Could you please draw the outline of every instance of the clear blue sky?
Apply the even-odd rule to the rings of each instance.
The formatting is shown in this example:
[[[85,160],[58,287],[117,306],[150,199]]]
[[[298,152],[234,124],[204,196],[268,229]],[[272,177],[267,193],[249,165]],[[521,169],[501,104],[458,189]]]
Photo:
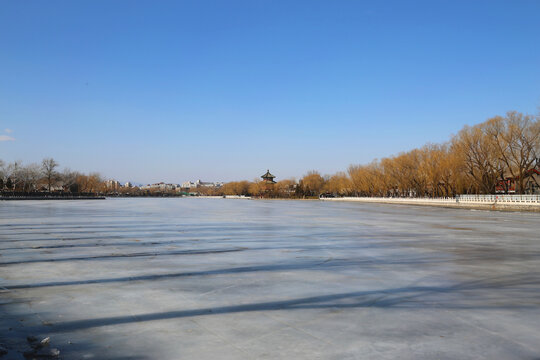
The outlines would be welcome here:
[[[474,124],[512,109],[536,114],[540,103],[540,1],[343,1],[339,0],[273,1],[254,0],[236,1],[7,1],[0,1],[0,159],[7,161],[39,162],[43,157],[54,157],[61,165],[83,171],[99,171],[104,177],[134,182],[253,179],[269,169],[280,179],[301,175],[313,168],[327,174],[346,169],[350,164],[364,163],[432,142],[443,142],[466,124]]]

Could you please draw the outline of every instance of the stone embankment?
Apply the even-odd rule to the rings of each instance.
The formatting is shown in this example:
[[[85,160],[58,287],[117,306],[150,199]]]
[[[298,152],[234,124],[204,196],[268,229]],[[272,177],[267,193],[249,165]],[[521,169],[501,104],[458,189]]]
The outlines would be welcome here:
[[[404,204],[409,205],[440,206],[444,207],[482,209],[493,210],[524,211],[540,211],[540,195],[463,195],[453,198],[403,198],[381,197],[350,197],[328,198],[320,198],[324,201],[349,201],[369,203]]]
[[[19,195],[0,195],[0,201],[3,200],[102,200],[106,198],[103,196],[68,196],[66,195],[60,196],[51,195],[47,196],[35,196],[29,195],[31,196]]]

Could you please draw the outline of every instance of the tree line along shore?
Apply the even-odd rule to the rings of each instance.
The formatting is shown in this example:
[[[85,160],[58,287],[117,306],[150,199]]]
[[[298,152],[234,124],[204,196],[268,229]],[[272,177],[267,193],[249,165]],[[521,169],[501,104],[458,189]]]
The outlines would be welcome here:
[[[262,181],[242,181],[226,183],[221,189],[206,189],[207,195],[238,195],[300,198],[325,196],[386,197],[452,197],[465,194],[540,194],[540,116],[528,115],[513,111],[503,116],[496,116],[475,126],[466,126],[448,141],[441,144],[431,144],[363,165],[351,165],[346,171],[324,176],[317,171],[310,171],[298,181],[294,179],[287,179],[279,181],[269,190]]]
[[[446,142],[439,144],[430,143],[418,148],[363,165],[351,165],[346,171],[324,176],[314,169],[298,180],[292,178],[279,181],[271,186],[260,180],[228,182],[219,187],[202,187],[194,189],[141,189],[135,186],[112,189],[99,173],[85,174],[67,169],[58,172],[59,164],[52,158],[43,159],[41,164],[24,165],[19,162],[5,163],[0,159],[0,188],[4,196],[11,194],[75,194],[121,196],[166,196],[197,195],[216,196],[229,195],[260,196],[278,198],[313,198],[321,196],[392,197],[453,197],[463,194],[540,194],[540,115],[529,115],[514,111],[502,116],[496,116],[480,124],[465,127]]]

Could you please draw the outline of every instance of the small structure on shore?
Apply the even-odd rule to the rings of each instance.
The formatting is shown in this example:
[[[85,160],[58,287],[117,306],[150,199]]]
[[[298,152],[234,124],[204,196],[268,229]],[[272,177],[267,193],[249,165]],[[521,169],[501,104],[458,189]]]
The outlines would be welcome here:
[[[523,175],[523,181],[520,182],[520,175],[514,177],[510,176],[505,177],[504,180],[499,180],[495,187],[495,192],[498,194],[516,194],[517,189],[519,194],[540,195],[540,164],[533,168],[527,170]],[[524,187],[519,191],[520,185]]]
[[[270,173],[268,169],[265,174],[260,177],[264,180],[262,180],[262,185],[263,195],[267,195],[272,192],[276,183],[274,180],[275,176]]]

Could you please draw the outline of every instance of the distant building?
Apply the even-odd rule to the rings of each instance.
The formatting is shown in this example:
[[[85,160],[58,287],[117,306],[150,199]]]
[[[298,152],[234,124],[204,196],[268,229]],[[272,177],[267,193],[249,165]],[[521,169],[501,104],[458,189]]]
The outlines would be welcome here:
[[[200,180],[198,180],[194,182],[189,181],[182,183],[182,188],[188,189],[192,189],[204,187],[211,187],[220,188],[225,183],[221,182],[204,182],[199,179]]]
[[[126,182],[124,185],[124,187],[129,188],[133,187],[133,184],[130,182]]]
[[[181,184],[182,188],[190,189],[192,188],[196,188],[196,184],[195,182],[187,181],[188,182],[184,182]]]
[[[120,188],[122,187],[122,186],[119,181],[113,180],[111,179],[106,182],[107,189],[110,190],[116,191]]]
[[[525,172],[523,186],[524,184],[523,194],[540,194],[540,168],[538,165],[536,168],[532,168]],[[519,176],[515,177],[508,176],[503,180],[499,180],[496,186],[496,193],[505,194],[515,194],[518,186]]]
[[[173,191],[180,187],[178,184],[173,184],[169,183],[159,182],[160,183],[148,184],[140,187],[141,190],[166,191]]]

